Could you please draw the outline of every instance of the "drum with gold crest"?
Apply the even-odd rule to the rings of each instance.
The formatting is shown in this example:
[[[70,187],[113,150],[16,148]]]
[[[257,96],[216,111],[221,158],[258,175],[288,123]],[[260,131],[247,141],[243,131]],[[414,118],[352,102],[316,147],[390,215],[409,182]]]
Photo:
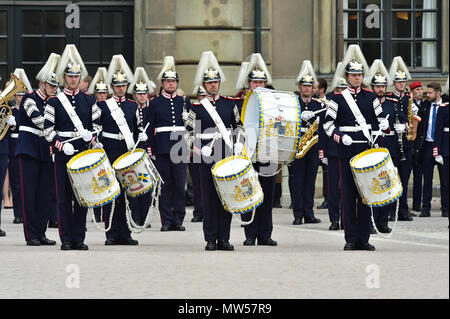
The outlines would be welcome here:
[[[299,100],[295,93],[278,91],[263,88],[259,88],[248,93],[244,101],[241,117],[247,136],[245,152],[252,161],[283,163],[289,163],[294,159],[299,147],[301,130],[301,112]]]
[[[225,210],[236,215],[249,212],[254,212],[258,206],[262,204],[264,196],[257,174],[252,164],[248,158],[242,155],[236,155],[227,157],[214,165],[211,170],[216,189],[223,206]]]
[[[152,191],[155,186],[160,179],[159,174],[146,152],[145,150],[137,148],[133,151],[129,151],[118,158],[113,162],[113,167],[116,172],[116,175],[129,197],[138,197]]]
[[[384,148],[374,148],[365,151],[357,155],[350,160],[350,164],[357,188],[362,199],[363,203],[371,207],[381,207],[392,203],[401,197],[403,190],[399,174],[397,169],[394,165],[388,149]]]
[[[67,171],[74,193],[79,204],[83,207],[98,207],[103,206],[112,202],[120,195],[120,185],[115,176],[115,172],[111,165],[104,149],[91,149],[80,153],[72,157],[67,164]]]

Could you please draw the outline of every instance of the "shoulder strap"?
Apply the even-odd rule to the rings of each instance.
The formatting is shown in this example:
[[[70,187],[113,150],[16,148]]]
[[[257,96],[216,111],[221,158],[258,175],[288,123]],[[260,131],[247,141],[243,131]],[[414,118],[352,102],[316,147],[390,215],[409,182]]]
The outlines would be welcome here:
[[[342,93],[343,96],[350,108],[355,118],[359,125],[362,129],[364,136],[369,140],[367,141],[372,142],[372,138],[368,128],[368,126],[363,115],[361,113],[358,106],[357,105],[350,93],[348,89],[345,89]]]
[[[223,139],[227,146],[231,148],[233,148],[232,142],[231,141],[230,132],[226,129],[224,124],[221,118],[214,107],[213,106],[207,98],[204,98],[201,102],[201,103],[205,108],[208,113],[211,117],[216,125],[219,131],[222,135]]]
[[[84,131],[84,128],[81,121],[78,116],[76,112],[64,93],[65,92],[60,92],[57,96],[62,105],[69,116],[74,126],[80,133]]]
[[[115,99],[111,98],[105,101],[111,113],[111,115],[125,139],[125,141],[127,145],[127,149],[130,150],[135,146],[135,144],[132,133],[131,132],[126,121],[125,116],[122,110],[118,105]]]

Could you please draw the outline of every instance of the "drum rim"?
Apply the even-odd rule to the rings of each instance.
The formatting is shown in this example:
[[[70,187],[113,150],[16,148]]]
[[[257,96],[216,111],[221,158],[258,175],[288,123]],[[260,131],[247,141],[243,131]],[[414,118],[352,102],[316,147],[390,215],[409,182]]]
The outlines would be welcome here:
[[[216,180],[221,181],[226,181],[236,179],[240,177],[249,171],[252,166],[252,164],[247,155],[233,155],[228,157],[227,157],[216,163],[211,169],[212,174]],[[221,177],[216,175],[216,172],[218,168],[222,165],[236,159],[244,159],[248,161],[249,162],[244,169],[239,172],[235,174],[225,176]]]
[[[119,189],[111,196],[106,199],[95,203],[88,207],[96,208],[101,207],[108,204],[117,198],[120,194],[121,192],[120,187],[119,185]]]
[[[74,156],[67,162],[66,166],[69,172],[74,173],[82,173],[93,169],[100,165],[102,163],[103,163],[106,157],[106,153],[104,149],[91,149],[82,152]],[[70,167],[75,161],[83,157],[84,156],[93,153],[102,153],[103,155],[95,163],[75,169]]]
[[[366,199],[362,200],[365,201],[367,206],[374,207],[382,207],[390,204],[394,202],[400,198],[402,196],[403,192],[403,186],[400,191],[394,196],[390,199],[385,201],[380,201],[374,202],[369,204]]]
[[[261,199],[254,204],[250,206],[244,207],[246,208],[236,210],[232,210],[227,206],[230,210],[227,211],[234,214],[241,214],[249,212],[258,207],[261,205],[264,199],[264,194],[262,191],[262,194]]]
[[[382,166],[388,162],[391,157],[390,154],[389,150],[386,148],[374,148],[367,150],[360,153],[353,157],[350,161],[350,165],[352,169],[356,172],[365,172],[372,171]],[[372,165],[366,167],[358,168],[354,166],[356,161],[369,154],[375,153],[376,152],[382,152],[386,153],[386,157],[380,162],[376,164]]]
[[[140,164],[143,160],[145,156],[145,150],[144,150],[140,148],[136,148],[134,152],[132,153],[138,152],[142,152],[142,154],[140,158],[136,161],[129,165],[120,169],[116,168],[116,166],[121,160],[130,155],[131,155],[132,151],[129,151],[123,154],[115,160],[112,166],[114,170],[121,171],[127,170],[131,168],[133,168]]]

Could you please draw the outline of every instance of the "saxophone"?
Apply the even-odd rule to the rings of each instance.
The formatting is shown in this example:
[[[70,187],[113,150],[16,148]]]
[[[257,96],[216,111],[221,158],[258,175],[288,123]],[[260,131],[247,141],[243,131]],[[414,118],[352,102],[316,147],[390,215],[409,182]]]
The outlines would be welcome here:
[[[11,75],[11,80],[8,85],[5,89],[0,95],[0,141],[1,141],[9,129],[9,125],[7,123],[7,119],[12,113],[11,109],[8,105],[8,103],[17,92],[23,91],[27,91],[26,87],[20,79],[13,73]]]
[[[413,114],[412,110],[412,106],[414,102],[412,95],[411,94],[408,104],[407,115],[408,125],[408,129],[406,135],[406,139],[409,141],[414,141],[416,138],[417,134],[417,130],[418,124],[421,120],[422,119],[418,116]]]
[[[318,128],[319,124],[319,120],[318,117],[306,132],[300,139],[299,145],[299,149],[295,157],[296,159],[300,159],[305,156],[308,151],[318,142],[318,135],[314,135]]]

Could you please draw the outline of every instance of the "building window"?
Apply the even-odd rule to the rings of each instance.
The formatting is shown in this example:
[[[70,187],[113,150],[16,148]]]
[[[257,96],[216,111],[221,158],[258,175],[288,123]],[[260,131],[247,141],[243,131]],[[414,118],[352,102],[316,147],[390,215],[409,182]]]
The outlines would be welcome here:
[[[38,88],[38,82],[35,78],[51,53],[62,54],[66,44],[75,44],[88,70],[89,75],[93,76],[99,66],[108,66],[113,55],[122,54],[130,66],[133,67],[134,49],[133,45],[134,11],[133,5],[128,2],[122,1],[120,5],[106,5],[112,2],[105,1],[105,6],[97,6],[78,4],[80,8],[80,28],[67,29],[65,23],[66,15],[65,6],[53,5],[48,1],[41,5],[29,5],[30,1],[25,5],[10,5],[0,6],[0,68],[1,84],[9,79],[9,74],[17,67],[24,69],[33,88]]]
[[[440,72],[440,25],[441,17],[440,12],[441,0],[343,0],[344,20],[344,33],[345,49],[351,44],[359,44],[366,58],[369,65],[377,58],[382,58],[388,68],[394,56],[401,56],[413,72]]]

